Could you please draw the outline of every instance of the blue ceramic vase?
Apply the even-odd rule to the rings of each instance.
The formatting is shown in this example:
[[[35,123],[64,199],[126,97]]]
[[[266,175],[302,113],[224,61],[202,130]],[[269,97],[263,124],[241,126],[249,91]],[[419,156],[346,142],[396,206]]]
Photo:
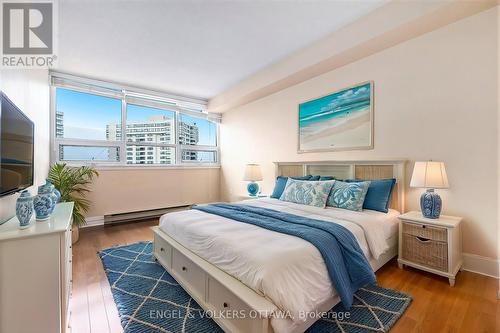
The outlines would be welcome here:
[[[19,221],[20,229],[28,228],[31,224],[31,218],[33,214],[34,209],[33,198],[27,190],[21,191],[21,193],[16,202],[16,215]]]
[[[256,196],[259,191],[259,185],[255,182],[250,182],[247,186],[247,190],[249,194],[249,196]]]
[[[59,192],[59,197],[55,192],[56,190],[54,185],[47,179],[46,180],[45,186],[46,186],[49,188],[50,192],[50,197],[52,201],[52,205],[50,209],[50,213],[48,214],[52,214],[58,201],[60,197],[60,193]]]
[[[54,198],[53,193],[51,187],[45,184],[38,187],[38,193],[34,200],[34,207],[36,215],[36,219],[39,221],[47,220],[49,218],[54,205]]]
[[[433,189],[429,189],[423,193],[420,199],[421,210],[424,217],[432,219],[436,219],[440,216],[442,205],[442,201],[439,195]]]
[[[61,195],[60,191],[56,188],[55,187],[53,193],[55,194],[57,198],[56,203],[58,203],[60,201]]]

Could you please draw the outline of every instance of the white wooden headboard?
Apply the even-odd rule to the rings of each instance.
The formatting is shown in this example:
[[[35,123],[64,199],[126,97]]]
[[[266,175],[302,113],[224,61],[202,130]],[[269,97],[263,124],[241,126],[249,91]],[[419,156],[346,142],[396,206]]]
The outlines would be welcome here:
[[[404,213],[405,211],[405,201],[406,185],[405,176],[406,160],[393,160],[389,161],[385,160],[361,160],[359,161],[334,161],[290,162],[274,162],[276,170],[276,176],[286,176],[290,177],[297,176],[311,175],[332,176],[338,179],[365,179],[363,180],[396,178],[396,185],[392,197],[390,207]]]

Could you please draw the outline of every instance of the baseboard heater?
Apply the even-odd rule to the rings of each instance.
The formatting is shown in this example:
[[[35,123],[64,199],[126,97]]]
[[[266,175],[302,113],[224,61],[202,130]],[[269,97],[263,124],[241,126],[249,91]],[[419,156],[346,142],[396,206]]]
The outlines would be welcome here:
[[[122,223],[129,223],[129,222],[145,220],[159,217],[166,213],[171,212],[190,209],[192,205],[188,203],[188,205],[175,206],[156,209],[139,211],[123,213],[104,215],[104,225],[114,225]]]

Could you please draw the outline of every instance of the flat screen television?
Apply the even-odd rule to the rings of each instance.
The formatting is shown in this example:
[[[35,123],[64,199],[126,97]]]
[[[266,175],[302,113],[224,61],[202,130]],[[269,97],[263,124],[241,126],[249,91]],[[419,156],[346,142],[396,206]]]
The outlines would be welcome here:
[[[1,104],[0,113],[0,196],[4,196],[24,189],[33,185],[34,163],[34,124],[2,91],[0,93]]]

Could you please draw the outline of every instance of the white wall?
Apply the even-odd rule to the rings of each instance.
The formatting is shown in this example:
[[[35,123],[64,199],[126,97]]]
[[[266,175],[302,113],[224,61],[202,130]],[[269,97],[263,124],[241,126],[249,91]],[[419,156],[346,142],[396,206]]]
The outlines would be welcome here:
[[[37,187],[43,183],[47,175],[49,167],[49,108],[50,100],[49,95],[48,74],[47,70],[2,70],[0,73],[0,88],[35,124],[34,178],[34,186],[28,188],[32,194],[36,194]],[[19,194],[13,194],[8,196],[0,198],[0,222],[15,215],[15,203]]]
[[[246,184],[242,180],[244,165],[249,162],[262,164],[264,179],[262,186],[264,192],[271,193],[274,183],[274,161],[379,159],[440,160],[446,162],[451,188],[441,191],[444,203],[444,213],[464,216],[463,235],[464,252],[497,259],[497,181],[498,177],[497,68],[498,49],[497,8],[493,8],[403,43],[386,50],[225,113],[221,125],[221,148],[222,154],[221,195],[226,201],[244,192]],[[302,102],[366,80],[373,80],[375,87],[375,148],[370,151],[359,151],[297,154],[297,104]],[[410,209],[419,210],[418,198],[422,190],[410,190],[407,205]]]
[[[122,213],[178,206],[199,203],[214,202],[219,200],[220,178],[220,168],[196,168],[148,169],[138,168],[107,170],[99,170],[99,177],[95,179],[92,189],[87,198],[93,202],[87,215],[93,219],[102,218],[103,215]]]

